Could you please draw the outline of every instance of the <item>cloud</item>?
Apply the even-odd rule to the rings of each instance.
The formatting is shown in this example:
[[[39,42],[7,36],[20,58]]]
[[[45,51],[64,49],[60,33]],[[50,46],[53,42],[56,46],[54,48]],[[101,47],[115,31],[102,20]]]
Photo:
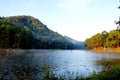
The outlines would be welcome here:
[[[71,10],[75,9],[88,4],[96,0],[62,0],[64,1],[59,4],[58,5],[59,9],[60,8]]]

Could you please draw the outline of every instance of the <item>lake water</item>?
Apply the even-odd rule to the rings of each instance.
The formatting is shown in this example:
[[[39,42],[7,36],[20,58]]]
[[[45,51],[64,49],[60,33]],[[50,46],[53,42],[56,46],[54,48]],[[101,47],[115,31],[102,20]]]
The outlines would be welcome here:
[[[102,60],[104,58],[116,59],[120,59],[120,54],[108,53],[99,53],[91,52],[83,50],[12,50],[11,55],[7,55],[1,58],[0,63],[0,74],[3,74],[8,73],[8,74],[4,76],[7,76],[9,80],[10,79],[17,75],[18,77],[19,75],[22,76],[18,73],[20,73],[19,69],[21,70],[20,68],[24,67],[25,71],[29,72],[27,73],[32,73],[29,75],[33,75],[34,69],[33,69],[29,67],[31,66],[32,67],[37,66],[46,67],[49,71],[49,73],[53,74],[57,77],[63,77],[67,79],[69,78],[73,79],[77,77],[78,75],[78,77],[82,76],[85,77],[89,76],[95,71],[96,73],[101,71],[102,69],[102,65],[96,65],[96,60]],[[44,68],[39,68],[35,69],[39,74],[38,75],[34,75],[34,77],[37,76],[41,77],[41,75],[44,76],[43,72],[44,71],[40,70]],[[44,69],[46,71],[45,67]],[[38,72],[42,72],[40,73]]]

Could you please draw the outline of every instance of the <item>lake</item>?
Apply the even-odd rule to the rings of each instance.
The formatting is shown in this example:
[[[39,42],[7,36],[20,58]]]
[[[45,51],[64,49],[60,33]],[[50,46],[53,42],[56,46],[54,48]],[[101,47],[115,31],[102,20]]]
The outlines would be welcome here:
[[[86,77],[92,75],[93,72],[99,72],[103,70],[103,66],[102,65],[98,65],[96,64],[96,60],[101,60],[105,58],[106,59],[120,59],[120,54],[108,53],[99,53],[91,52],[84,50],[37,50],[31,49],[33,50],[12,50],[11,54],[5,56],[0,59],[0,76],[4,76],[5,79],[14,79],[17,75],[17,77],[22,78],[23,75],[29,75],[35,79],[39,78],[38,77],[42,78],[48,73],[53,75],[59,78],[59,77],[63,77],[66,79],[70,79],[68,78],[74,79],[77,77]],[[23,73],[26,72],[28,73]]]

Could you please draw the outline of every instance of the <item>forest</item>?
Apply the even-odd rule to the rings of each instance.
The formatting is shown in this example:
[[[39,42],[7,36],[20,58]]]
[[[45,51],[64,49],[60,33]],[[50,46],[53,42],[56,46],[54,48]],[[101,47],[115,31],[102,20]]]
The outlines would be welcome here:
[[[24,16],[18,16],[4,17],[0,17],[0,48],[10,48],[27,49],[34,49],[32,48],[37,49],[82,49],[84,48],[84,44],[83,42],[79,42],[74,40],[76,43],[71,42],[71,40],[68,40],[68,38],[59,34],[60,33],[55,32],[51,30],[45,25],[42,22],[35,18],[31,16],[27,16],[23,15]],[[76,44],[77,43],[79,44]]]
[[[117,30],[113,30],[109,32],[103,31],[102,33],[98,33],[92,36],[92,37],[85,40],[85,45],[90,49],[103,47],[101,48],[116,48],[120,47],[120,30],[116,29]]]

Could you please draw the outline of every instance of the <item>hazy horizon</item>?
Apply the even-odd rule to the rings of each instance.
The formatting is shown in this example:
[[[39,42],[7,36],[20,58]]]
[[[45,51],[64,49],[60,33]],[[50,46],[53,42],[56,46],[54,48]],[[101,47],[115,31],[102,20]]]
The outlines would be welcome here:
[[[114,22],[114,21],[119,19],[119,15],[120,13],[118,8],[119,4],[119,1],[111,0],[83,0],[58,0],[19,0],[21,1],[15,0],[0,0],[1,6],[0,4],[0,9],[1,11],[0,16],[8,16],[25,15],[29,15],[34,17],[40,20],[43,24],[47,25],[48,28],[61,34],[64,35],[68,36],[76,40],[83,41],[87,38],[88,38],[97,33],[104,31],[109,31],[117,28]]]

